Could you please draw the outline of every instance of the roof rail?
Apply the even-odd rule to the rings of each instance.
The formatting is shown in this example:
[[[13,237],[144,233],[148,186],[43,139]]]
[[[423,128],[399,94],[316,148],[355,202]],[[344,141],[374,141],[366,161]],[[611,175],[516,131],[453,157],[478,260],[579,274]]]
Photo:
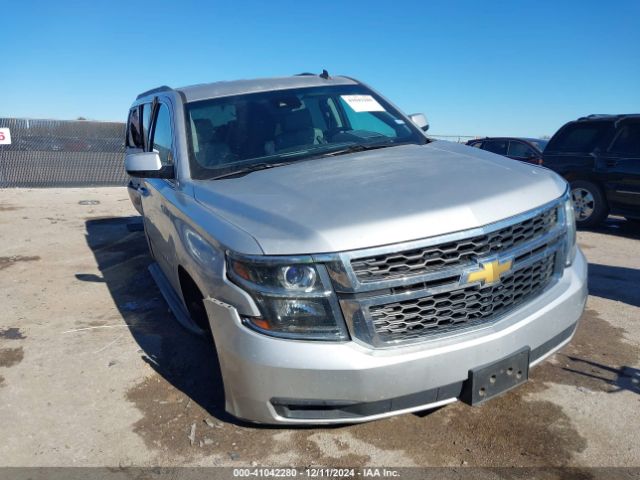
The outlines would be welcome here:
[[[139,94],[136,98],[136,100],[152,94],[167,91],[174,91],[171,87],[164,85],[163,86],[157,87],[146,91]]]
[[[578,121],[582,121],[591,119],[604,118],[610,118],[615,117],[618,115],[608,114],[592,114],[578,118]]]
[[[575,120],[581,122],[591,120],[606,119],[613,120],[617,129],[618,124],[622,121],[629,118],[633,118],[640,117],[640,114],[592,114],[590,115],[581,117]]]
[[[325,69],[323,69],[322,73],[318,74],[316,74],[308,72],[304,72],[296,74],[294,75],[297,76],[317,76],[324,79],[329,79],[330,77],[328,71]]]
[[[617,120],[616,119],[615,124],[616,128],[617,128],[620,122],[629,118],[633,119],[638,118],[640,118],[640,114],[621,114]]]

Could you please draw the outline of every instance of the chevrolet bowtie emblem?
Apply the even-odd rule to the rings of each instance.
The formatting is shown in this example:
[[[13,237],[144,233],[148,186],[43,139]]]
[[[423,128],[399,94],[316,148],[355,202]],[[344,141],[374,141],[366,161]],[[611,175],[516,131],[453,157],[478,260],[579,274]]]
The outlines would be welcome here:
[[[502,275],[510,271],[514,260],[510,259],[501,260],[497,259],[489,262],[481,262],[479,268],[470,272],[466,275],[466,279],[465,283],[470,283],[481,282],[481,284],[492,284],[498,282]]]

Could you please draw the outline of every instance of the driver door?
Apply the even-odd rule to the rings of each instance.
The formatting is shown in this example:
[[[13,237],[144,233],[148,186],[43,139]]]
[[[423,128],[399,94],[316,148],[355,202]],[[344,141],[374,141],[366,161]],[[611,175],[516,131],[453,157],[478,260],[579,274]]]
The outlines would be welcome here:
[[[140,188],[141,200],[144,213],[145,227],[154,258],[169,281],[176,287],[177,279],[176,273],[177,267],[176,255],[173,238],[175,230],[173,210],[171,205],[175,202],[176,192],[175,179],[146,178]],[[146,150],[158,152],[163,166],[173,165],[175,172],[174,157],[175,159],[172,111],[170,104],[165,99],[155,103],[151,116],[151,126]]]

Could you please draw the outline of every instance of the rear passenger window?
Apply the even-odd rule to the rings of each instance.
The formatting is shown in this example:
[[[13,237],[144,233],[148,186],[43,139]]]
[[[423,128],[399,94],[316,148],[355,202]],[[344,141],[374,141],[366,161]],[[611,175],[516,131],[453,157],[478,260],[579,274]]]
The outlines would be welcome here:
[[[482,149],[498,154],[503,155],[507,155],[508,141],[504,140],[493,140],[489,141],[484,141]]]
[[[159,104],[153,131],[153,150],[158,152],[161,160],[162,165],[173,165],[172,148],[172,134],[170,112],[168,107],[164,104]]]
[[[545,151],[580,153],[587,153],[591,152],[612,128],[612,122],[589,122],[587,123],[576,123],[563,129],[555,135],[548,145]]]
[[[630,123],[623,126],[617,136],[609,150],[610,153],[627,156],[640,157],[640,123]]]
[[[144,143],[143,138],[141,132],[141,128],[139,107],[135,107],[130,110],[127,125],[127,147],[144,149]]]

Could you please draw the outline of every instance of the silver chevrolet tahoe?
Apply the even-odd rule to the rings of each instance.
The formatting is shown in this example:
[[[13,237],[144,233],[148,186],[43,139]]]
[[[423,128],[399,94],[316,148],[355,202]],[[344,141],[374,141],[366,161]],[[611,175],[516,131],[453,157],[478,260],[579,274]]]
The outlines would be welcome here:
[[[139,95],[128,114],[126,169],[133,178],[128,190],[135,205],[144,218],[144,230],[153,259],[150,271],[178,320],[189,330],[213,338],[222,372],[227,411],[240,419],[269,424],[360,422],[435,407],[461,400],[474,406],[525,382],[531,368],[571,340],[585,305],[587,264],[576,244],[574,216],[565,181],[551,171],[460,144],[430,140],[423,131],[427,127],[424,115],[407,116],[383,96],[355,79],[324,74],[214,83],[176,89],[161,87]]]

